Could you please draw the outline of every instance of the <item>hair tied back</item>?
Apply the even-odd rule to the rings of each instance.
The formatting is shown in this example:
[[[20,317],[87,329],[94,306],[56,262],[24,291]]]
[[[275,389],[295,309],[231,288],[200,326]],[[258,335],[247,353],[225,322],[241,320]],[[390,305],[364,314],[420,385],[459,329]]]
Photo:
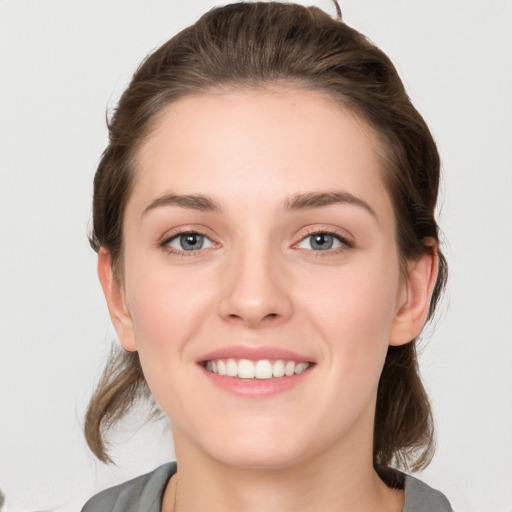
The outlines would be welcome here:
[[[343,21],[342,12],[341,8],[339,4],[338,0],[332,0],[336,10],[336,16],[339,21]]]

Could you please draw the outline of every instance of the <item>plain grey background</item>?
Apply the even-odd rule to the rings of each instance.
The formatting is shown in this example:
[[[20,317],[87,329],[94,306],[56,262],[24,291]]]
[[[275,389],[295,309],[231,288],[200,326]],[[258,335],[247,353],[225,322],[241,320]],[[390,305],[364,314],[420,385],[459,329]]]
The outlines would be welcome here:
[[[95,273],[95,257],[86,240],[94,170],[106,142],[105,107],[114,104],[139,62],[145,55],[217,2],[202,0],[183,2],[164,0],[0,0],[0,394],[0,487],[7,494],[7,512],[46,510],[77,512],[87,497],[98,490],[151,469],[173,456],[169,430],[165,423],[143,427],[141,420],[129,419],[120,429],[114,454],[118,467],[106,467],[92,459],[81,434],[82,415],[114,335]],[[440,220],[447,242],[444,248],[450,264],[450,283],[434,334],[422,345],[421,368],[433,403],[438,429],[438,452],[429,469],[419,477],[446,492],[458,512],[510,512],[512,508],[512,210],[512,1],[504,0],[342,0],[345,21],[371,38],[394,60],[412,98],[434,133],[443,159],[443,181]],[[318,0],[315,4],[334,14],[331,2]]]

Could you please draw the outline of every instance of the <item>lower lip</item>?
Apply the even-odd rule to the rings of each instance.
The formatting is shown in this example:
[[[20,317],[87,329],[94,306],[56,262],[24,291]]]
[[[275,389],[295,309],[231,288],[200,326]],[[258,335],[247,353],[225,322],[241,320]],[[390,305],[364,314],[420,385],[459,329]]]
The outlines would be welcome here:
[[[252,398],[264,398],[269,397],[283,393],[292,389],[301,383],[311,373],[313,366],[311,366],[304,372],[287,377],[285,376],[276,378],[264,379],[246,379],[221,375],[208,371],[201,365],[201,370],[212,383],[225,391],[238,396]]]

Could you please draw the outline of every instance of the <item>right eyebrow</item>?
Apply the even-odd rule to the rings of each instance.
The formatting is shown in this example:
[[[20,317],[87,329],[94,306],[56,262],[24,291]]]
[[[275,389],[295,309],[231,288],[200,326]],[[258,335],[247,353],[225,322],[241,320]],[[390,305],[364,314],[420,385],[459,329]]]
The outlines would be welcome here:
[[[168,193],[170,194],[165,194],[157,198],[146,207],[142,213],[143,216],[150,211],[160,207],[170,206],[174,206],[201,211],[220,212],[221,208],[219,204],[216,200],[209,196],[198,194],[180,194]]]
[[[365,200],[345,191],[329,191],[327,192],[315,192],[299,194],[295,194],[288,199],[285,204],[285,211],[294,211],[325,207],[338,204],[351,204],[360,207],[373,216],[375,220],[379,220],[375,211]]]

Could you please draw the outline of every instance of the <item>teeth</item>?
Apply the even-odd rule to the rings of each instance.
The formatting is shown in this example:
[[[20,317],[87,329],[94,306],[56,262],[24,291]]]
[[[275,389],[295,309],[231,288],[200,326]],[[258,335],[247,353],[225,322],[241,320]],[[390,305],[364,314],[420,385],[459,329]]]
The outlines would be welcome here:
[[[308,368],[309,364],[307,363],[302,362],[298,364],[295,367],[294,373],[297,374],[299,374],[303,372]],[[219,372],[220,374],[220,371]]]
[[[278,378],[285,376],[289,377],[295,374],[300,374],[310,367],[311,363],[303,362],[298,363],[291,361],[275,360],[277,361],[263,360],[253,361],[245,359],[236,360],[231,358],[226,360],[217,360],[207,361],[205,367],[207,371],[221,375],[225,375],[245,379],[269,379],[273,377]]]
[[[226,363],[226,375],[233,377],[237,376],[238,372],[238,366],[235,360],[233,359],[228,359]]]
[[[285,374],[285,366],[283,361],[282,360],[278,360],[273,363],[273,376],[276,377],[283,377]]]
[[[245,359],[241,359],[238,363],[238,377],[245,379],[253,379],[255,376],[255,366],[253,362]]]
[[[290,376],[294,374],[295,372],[295,363],[291,361],[290,361],[286,363],[285,368],[285,374],[286,376]]]
[[[226,375],[226,365],[224,361],[223,360],[219,360],[218,362],[217,360],[217,370],[219,375]]]
[[[256,362],[255,369],[255,377],[258,379],[268,379],[272,378],[273,374],[273,370],[272,363],[267,360],[261,360]]]

